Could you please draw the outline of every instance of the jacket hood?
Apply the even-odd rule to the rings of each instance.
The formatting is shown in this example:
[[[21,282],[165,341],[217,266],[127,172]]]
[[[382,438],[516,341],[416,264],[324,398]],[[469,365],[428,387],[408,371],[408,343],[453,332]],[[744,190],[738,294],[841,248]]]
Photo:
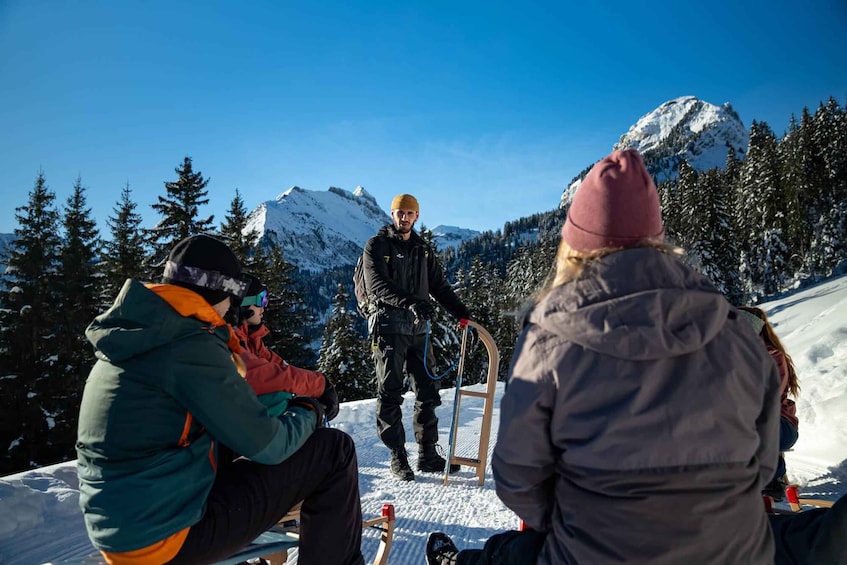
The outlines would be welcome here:
[[[98,357],[103,357],[112,362],[118,362],[140,355],[157,348],[192,335],[210,332],[211,324],[190,316],[184,316],[177,312],[171,304],[141,283],[134,280],[127,280],[111,307],[105,312],[94,319],[85,332],[87,338],[96,349]],[[228,329],[223,325],[222,338],[225,342]]]
[[[675,257],[656,249],[640,248],[615,252],[592,263],[578,279],[554,289],[530,312],[529,321],[554,334],[589,349],[612,357],[633,360],[652,360],[687,354],[700,348],[713,339],[727,320],[730,305],[708,279],[688,267]]]

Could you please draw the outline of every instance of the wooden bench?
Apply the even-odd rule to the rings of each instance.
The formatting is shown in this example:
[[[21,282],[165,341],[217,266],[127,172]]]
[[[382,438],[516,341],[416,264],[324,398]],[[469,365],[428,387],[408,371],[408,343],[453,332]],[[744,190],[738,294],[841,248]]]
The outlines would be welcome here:
[[[300,503],[287,513],[275,526],[259,535],[253,542],[225,560],[219,562],[215,565],[234,565],[255,558],[262,558],[271,565],[283,565],[287,560],[287,552],[299,544]],[[381,516],[363,521],[363,528],[375,528],[380,530],[380,544],[371,565],[386,565],[393,538],[395,523],[395,510],[393,504],[383,504]],[[95,551],[82,557],[50,562],[43,565],[106,565],[100,552]]]

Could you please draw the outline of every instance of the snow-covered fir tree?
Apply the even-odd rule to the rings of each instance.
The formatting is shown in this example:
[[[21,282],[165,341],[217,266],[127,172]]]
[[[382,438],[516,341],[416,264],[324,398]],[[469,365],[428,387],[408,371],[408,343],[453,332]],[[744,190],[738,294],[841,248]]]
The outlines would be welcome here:
[[[338,283],[337,290],[332,302],[331,314],[325,326],[322,345],[319,352],[317,370],[322,372],[334,383],[341,402],[372,398],[376,389],[374,368],[371,359],[369,341],[362,338],[355,329],[354,318],[359,315],[349,311],[350,296],[342,283]]]
[[[62,221],[64,229],[64,236],[60,251],[57,292],[58,318],[59,325],[56,329],[58,344],[58,373],[50,382],[49,392],[45,397],[44,406],[52,414],[55,425],[53,432],[57,446],[71,446],[75,443],[79,403],[86,378],[95,360],[93,350],[84,335],[85,329],[99,311],[102,279],[97,262],[101,254],[101,241],[91,209],[88,205],[81,179],[77,178],[72,193],[65,206]],[[74,457],[72,450],[68,448],[67,457]]]
[[[259,246],[254,254],[248,271],[261,279],[268,286],[270,300],[265,310],[263,318],[271,331],[265,339],[267,346],[288,362],[297,366],[308,368],[314,365],[315,356],[305,337],[305,327],[311,325],[313,319],[304,302],[302,292],[298,290],[294,276],[295,267],[283,258],[282,251],[279,247],[272,248],[268,256]]]
[[[61,241],[59,236],[60,216],[54,204],[56,194],[48,188],[44,174],[39,172],[26,205],[17,207],[15,215],[19,227],[14,231],[15,239],[11,245],[5,281],[6,290],[2,338],[4,368],[0,385],[0,395],[4,400],[3,416],[0,420],[0,443],[8,447],[2,454],[2,472],[7,473],[63,460],[69,446],[53,443],[54,414],[43,404],[50,401],[51,379],[63,379],[56,371],[58,347],[56,332],[58,324],[58,310],[56,302],[57,273]]]
[[[120,198],[113,209],[113,215],[107,218],[107,222],[111,235],[111,239],[105,242],[102,263],[102,268],[105,279],[105,287],[103,291],[103,303],[110,304],[127,279],[143,280],[144,276],[143,262],[147,254],[145,240],[141,226],[142,218],[136,211],[137,204],[132,200],[132,192],[128,182],[121,192]]]
[[[158,264],[165,258],[176,243],[190,236],[209,232],[214,219],[214,215],[199,219],[200,207],[209,203],[207,187],[210,179],[205,179],[200,171],[194,171],[192,159],[186,156],[181,166],[174,169],[178,177],[176,181],[165,181],[166,196],[158,196],[158,202],[150,206],[162,216],[156,226],[148,231],[153,250],[153,264]]]
[[[243,265],[247,264],[252,251],[259,239],[259,232],[254,228],[247,231],[248,217],[248,212],[238,189],[236,189],[235,196],[231,202],[230,207],[220,228],[221,237],[233,251]]]

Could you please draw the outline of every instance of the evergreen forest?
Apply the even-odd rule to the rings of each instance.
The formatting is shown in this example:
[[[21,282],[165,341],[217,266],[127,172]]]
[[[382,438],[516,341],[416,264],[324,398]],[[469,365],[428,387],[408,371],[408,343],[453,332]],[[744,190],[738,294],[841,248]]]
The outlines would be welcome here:
[[[342,401],[371,398],[375,389],[365,322],[358,314],[352,300],[352,266],[316,274],[300,271],[276,249],[258,245],[258,233],[244,233],[249,213],[237,189],[222,222],[200,213],[207,203],[207,180],[189,157],[184,157],[152,208],[159,218],[153,228],[145,228],[130,186],[124,186],[107,220],[108,234],[99,233],[87,201],[82,178],[75,179],[70,198],[58,203],[43,171],[37,175],[24,203],[15,208],[18,225],[6,254],[7,269],[0,282],[0,393],[5,405],[0,417],[0,471],[2,475],[75,458],[76,417],[85,379],[96,357],[83,332],[93,318],[110,307],[127,278],[158,282],[162,263],[174,243],[193,234],[207,233],[227,241],[246,269],[268,283],[271,299],[264,317],[271,331],[265,343],[291,364],[323,371],[336,383]],[[786,132],[778,136],[767,123],[752,121],[747,154],[742,160],[729,150],[724,168],[698,171],[681,161],[677,178],[658,185],[668,240],[685,249],[685,261],[710,278],[733,304],[755,303],[847,271],[847,110],[832,97],[813,112],[804,108],[798,119],[792,115]],[[504,379],[519,330],[520,314],[549,276],[566,210],[561,208],[523,218],[439,254],[455,289],[477,321],[492,333],[500,352],[498,375]],[[455,322],[438,306],[430,337],[440,373],[457,359],[461,337]],[[482,347],[476,345],[467,356],[462,384],[480,383],[487,373],[488,360]],[[455,374],[448,372],[441,387],[455,385]],[[432,243],[432,234],[420,225],[422,236]]]

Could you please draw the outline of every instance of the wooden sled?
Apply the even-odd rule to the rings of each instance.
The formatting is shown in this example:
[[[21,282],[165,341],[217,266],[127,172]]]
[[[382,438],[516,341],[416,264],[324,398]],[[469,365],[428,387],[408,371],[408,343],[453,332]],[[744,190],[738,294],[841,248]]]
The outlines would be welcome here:
[[[800,497],[798,485],[787,485],[785,492],[785,499],[788,503],[789,509],[779,508],[775,506],[774,500],[771,496],[763,495],[763,500],[765,511],[772,514],[791,514],[803,511],[803,506],[809,506],[823,508],[830,508],[834,505],[835,501]]]
[[[473,467],[480,487],[484,484],[488,453],[488,445],[490,437],[499,364],[499,352],[492,336],[483,326],[471,320],[462,320],[463,326],[459,366],[457,372],[456,389],[447,458],[448,463],[445,468],[442,484],[447,485],[449,478],[449,472],[450,464]],[[463,457],[455,455],[461,400],[464,396],[482,398],[484,402],[477,457]],[[485,392],[462,390],[461,385],[465,358],[467,339],[469,328],[474,328],[488,355],[488,372]]]
[[[299,545],[299,530],[300,504],[298,504],[272,528],[262,533],[249,545],[225,560],[219,562],[215,565],[234,565],[250,559],[261,558],[271,565],[283,565],[287,560],[287,551]],[[386,565],[393,538],[395,523],[395,510],[393,504],[383,504],[380,517],[363,521],[363,528],[375,528],[381,530],[380,543],[372,565]],[[43,565],[105,565],[103,557],[98,551],[80,558],[51,562]]]
[[[798,486],[793,484],[786,487],[786,499],[792,511],[797,512],[801,511],[803,505],[817,507],[830,508],[834,505],[835,501],[807,498],[803,498],[799,496],[799,491]]]

